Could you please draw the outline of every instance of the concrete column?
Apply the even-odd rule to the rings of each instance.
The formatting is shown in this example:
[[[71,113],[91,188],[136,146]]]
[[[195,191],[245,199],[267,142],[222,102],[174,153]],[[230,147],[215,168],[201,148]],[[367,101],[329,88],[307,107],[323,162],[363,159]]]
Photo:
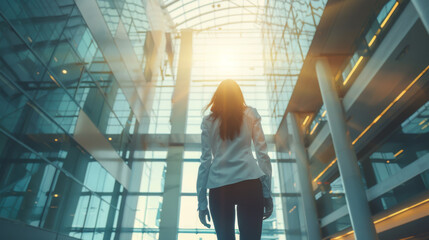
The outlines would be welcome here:
[[[184,147],[186,128],[188,103],[190,82],[191,78],[192,62],[192,30],[183,30],[181,33],[181,43],[179,57],[178,70],[175,88],[172,99],[172,110],[170,118],[171,128],[171,132],[170,136],[166,162],[167,166],[165,177],[163,199],[160,223],[160,227],[159,240],[172,240],[177,239],[178,228],[180,208],[180,201],[182,174]]]
[[[338,159],[338,166],[342,179],[345,192],[345,196],[350,217],[356,240],[369,240],[378,239],[369,208],[366,194],[361,177],[356,155],[353,149],[351,140],[348,134],[343,107],[338,96],[334,82],[334,78],[330,68],[329,61],[325,58],[319,58],[316,63],[316,72],[324,104],[327,110],[327,117],[335,152]]]
[[[293,140],[291,146],[291,150],[295,153],[296,157],[296,161],[298,173],[298,178],[300,183],[301,189],[301,196],[303,203],[305,218],[306,226],[307,224],[308,239],[315,240],[321,239],[321,235],[316,206],[314,197],[310,178],[309,163],[308,155],[304,145],[302,134],[302,130],[297,123],[296,119],[296,115],[294,113],[290,113],[287,117],[291,127],[290,131],[293,137]]]
[[[429,1],[427,0],[412,0],[412,2],[417,12],[427,31],[429,34]]]

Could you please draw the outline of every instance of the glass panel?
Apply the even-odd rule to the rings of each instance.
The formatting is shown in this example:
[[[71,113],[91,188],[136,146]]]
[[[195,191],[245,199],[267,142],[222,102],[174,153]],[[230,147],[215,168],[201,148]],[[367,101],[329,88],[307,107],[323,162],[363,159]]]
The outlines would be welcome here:
[[[197,206],[198,208],[197,199],[197,198],[193,196],[182,196],[180,202],[180,210],[179,225],[179,229],[202,229],[200,230],[207,229],[207,228],[201,224],[198,215]],[[213,223],[209,223],[211,224],[211,228],[213,229]]]
[[[426,171],[407,181],[403,183],[399,186],[385,193],[379,197],[375,199],[370,202],[370,207],[373,214],[376,214],[385,210],[392,208],[413,198],[414,197],[419,196],[423,193],[429,189],[429,170]]]
[[[140,192],[157,192],[159,193],[164,191],[164,187],[165,173],[167,165],[165,162],[144,162],[142,163],[137,163],[139,164],[143,164],[143,170],[141,180],[140,188]]]
[[[341,177],[337,177],[335,180],[327,182],[318,182],[318,187],[315,196],[318,213],[318,216],[321,218],[346,205],[345,194],[343,186]]]
[[[154,233],[155,232],[141,233],[136,232],[132,233],[132,240],[158,240],[159,238],[159,234],[158,232]]]
[[[160,213],[162,204],[162,197],[158,196],[129,196],[132,198],[138,198],[137,208],[136,208],[135,212],[134,229],[140,229],[155,228],[155,229],[159,228],[160,217]]]
[[[365,176],[365,180],[368,188],[376,184],[384,181],[415,161],[429,153],[429,147],[425,143],[429,141],[429,124],[428,120],[429,112],[429,102],[426,102],[415,112],[394,129],[389,131],[389,133],[381,144],[375,148],[369,156],[362,160],[362,175]]]
[[[182,193],[196,193],[196,184],[198,175],[198,171],[200,164],[199,162],[184,162],[183,165],[182,184]]]
[[[347,215],[342,217],[335,221],[322,228],[322,235],[324,236],[328,236],[343,230],[347,228],[351,227],[351,224],[349,215],[347,213]]]
[[[216,234],[214,233],[179,233],[178,236],[178,240],[203,240],[201,239],[208,240],[217,240]],[[239,239],[239,235],[237,233],[236,235],[236,239]]]
[[[18,220],[34,226],[39,226],[43,220],[44,208],[51,200],[51,184],[57,179],[57,172],[56,168],[34,155],[29,158],[26,157],[26,154],[18,154],[27,150],[15,143],[13,149],[7,154],[2,154],[2,158],[0,162],[9,162],[8,166],[2,165],[2,173],[0,176],[0,187],[1,191],[0,200],[0,217]],[[0,138],[2,141],[6,140],[6,136],[0,133]]]

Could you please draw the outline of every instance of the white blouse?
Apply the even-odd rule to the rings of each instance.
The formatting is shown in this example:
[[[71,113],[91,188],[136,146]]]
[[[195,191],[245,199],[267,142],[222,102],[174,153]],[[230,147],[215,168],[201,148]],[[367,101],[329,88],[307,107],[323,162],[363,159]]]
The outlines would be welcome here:
[[[270,159],[267,153],[267,146],[261,124],[261,118],[256,109],[248,106],[244,111],[243,121],[241,126],[240,133],[232,140],[222,140],[219,133],[220,119],[213,120],[209,115],[204,117],[201,126],[202,132],[201,136],[202,152],[200,159],[201,163],[198,172],[197,184],[198,210],[203,210],[207,209],[207,189],[220,187],[246,180],[260,178],[263,188],[263,194],[265,198],[270,197],[272,169]],[[251,143],[252,139],[255,147],[257,162],[252,154]]]

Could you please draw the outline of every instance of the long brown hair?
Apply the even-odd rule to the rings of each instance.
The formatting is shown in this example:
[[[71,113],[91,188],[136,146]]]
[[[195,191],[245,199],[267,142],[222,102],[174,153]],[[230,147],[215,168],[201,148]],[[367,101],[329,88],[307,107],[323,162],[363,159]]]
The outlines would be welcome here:
[[[246,104],[241,90],[238,84],[232,80],[228,79],[221,82],[217,88],[211,100],[208,105],[204,109],[204,111],[208,109],[211,105],[211,116],[215,119],[220,118],[221,123],[220,126],[220,136],[222,140],[230,139],[231,140],[235,138],[235,136],[239,134],[243,118],[243,114]]]

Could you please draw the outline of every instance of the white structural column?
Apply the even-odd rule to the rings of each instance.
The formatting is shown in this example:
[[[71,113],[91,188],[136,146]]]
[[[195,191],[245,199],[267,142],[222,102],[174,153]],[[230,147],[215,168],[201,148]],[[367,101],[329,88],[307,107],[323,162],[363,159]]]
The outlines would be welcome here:
[[[352,226],[357,240],[371,240],[378,239],[369,208],[366,194],[361,177],[356,155],[353,149],[351,140],[348,134],[344,111],[336,90],[333,77],[328,60],[325,58],[319,58],[316,63],[316,72],[320,88],[323,101],[327,111],[327,117],[335,152],[337,157],[337,163],[342,179],[345,192],[345,196]]]
[[[427,0],[412,0],[412,2],[416,10],[428,33],[429,33],[429,1]]]
[[[308,155],[304,145],[302,134],[302,130],[297,123],[295,113],[289,113],[287,117],[289,122],[290,122],[289,126],[291,127],[290,131],[293,137],[293,140],[291,144],[291,149],[295,154],[298,173],[298,178],[300,183],[301,189],[301,194],[304,208],[305,220],[307,227],[308,239],[315,240],[321,240],[321,233],[318,219],[316,206],[313,192],[310,178],[309,163]]]
[[[166,162],[167,166],[165,177],[162,208],[161,213],[159,240],[172,240],[177,239],[179,218],[181,189],[182,174],[184,147],[186,128],[189,91],[191,77],[192,63],[192,30],[182,30],[181,35],[181,41],[178,65],[178,69],[176,83],[172,99],[172,110],[170,118],[171,128],[171,132],[170,136]]]

